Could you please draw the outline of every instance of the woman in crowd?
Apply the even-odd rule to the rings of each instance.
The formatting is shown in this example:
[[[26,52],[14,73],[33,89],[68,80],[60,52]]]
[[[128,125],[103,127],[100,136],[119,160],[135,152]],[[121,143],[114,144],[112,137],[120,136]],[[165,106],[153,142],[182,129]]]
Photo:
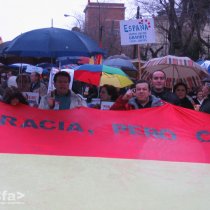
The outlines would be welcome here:
[[[16,106],[15,105],[21,104],[20,103],[28,105],[28,103],[26,99],[18,89],[19,88],[13,87],[10,87],[6,88],[3,96],[2,101],[8,104]]]
[[[103,85],[100,90],[100,100],[103,101],[108,101],[113,102],[117,99],[119,95],[116,87],[115,87],[111,85]]]
[[[20,91],[23,92],[30,92],[31,82],[30,76],[27,74],[19,74],[16,79],[17,86]]]
[[[102,110],[106,109],[106,110],[110,108],[112,104],[111,102],[113,102],[113,104],[118,97],[119,95],[117,88],[111,85],[106,85],[108,84],[101,86],[99,93],[100,101],[99,105],[98,103],[90,107],[93,107],[91,108],[104,109]],[[106,103],[106,102],[110,102],[111,103]]]
[[[103,85],[100,90],[100,101],[101,101],[100,105],[100,109],[103,110],[109,110],[118,97],[119,95],[119,90],[115,87],[111,85]]]
[[[191,101],[187,95],[187,85],[183,83],[179,82],[181,83],[177,83],[174,87],[174,93],[176,94],[180,101],[180,105],[179,106],[190,109],[194,109],[193,102],[193,101],[192,99]]]

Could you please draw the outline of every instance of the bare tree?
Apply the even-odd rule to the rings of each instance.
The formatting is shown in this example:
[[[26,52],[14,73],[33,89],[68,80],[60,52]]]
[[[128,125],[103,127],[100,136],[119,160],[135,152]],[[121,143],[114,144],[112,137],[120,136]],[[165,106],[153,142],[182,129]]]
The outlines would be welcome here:
[[[202,37],[202,33],[205,27],[209,23],[210,7],[210,0],[156,0],[150,1],[140,0],[136,0],[138,4],[140,4],[145,11],[154,16],[160,33],[167,34],[167,37],[169,44],[168,54],[181,55],[188,55],[192,46],[195,42],[200,44],[209,48],[210,44]],[[202,51],[202,48],[198,49]]]
[[[152,55],[152,58],[156,58],[158,54],[163,48],[163,46],[160,47],[154,51],[153,48],[149,47],[151,48],[149,49]]]

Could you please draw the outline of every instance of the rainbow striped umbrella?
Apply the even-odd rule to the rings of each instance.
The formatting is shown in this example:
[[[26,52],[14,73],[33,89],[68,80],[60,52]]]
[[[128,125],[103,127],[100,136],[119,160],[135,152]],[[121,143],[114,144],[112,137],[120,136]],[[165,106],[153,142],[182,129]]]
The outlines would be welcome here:
[[[157,70],[161,70],[165,72],[167,80],[165,85],[169,88],[172,88],[176,83],[181,81],[187,84],[189,88],[195,87],[199,87],[201,84],[201,79],[207,76],[207,72],[199,65],[188,57],[180,57],[176,56],[168,55],[164,57],[156,58],[152,59],[145,63],[142,68],[143,70],[142,78],[144,79],[148,79],[150,78],[152,73]]]
[[[124,73],[121,69],[104,65],[84,64],[75,69],[74,75],[74,79],[80,81],[98,86],[102,86],[105,84],[111,85],[118,88],[121,88],[129,86],[133,84],[133,82],[129,79],[128,75]]]

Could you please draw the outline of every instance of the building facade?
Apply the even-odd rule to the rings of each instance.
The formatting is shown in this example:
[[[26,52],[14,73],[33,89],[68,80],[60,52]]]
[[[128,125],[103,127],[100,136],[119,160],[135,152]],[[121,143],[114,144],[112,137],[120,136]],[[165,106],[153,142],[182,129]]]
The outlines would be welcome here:
[[[117,54],[119,54],[121,50],[120,37],[120,26],[119,21],[125,19],[125,8],[124,4],[118,3],[106,3],[92,2],[88,1],[88,3],[84,11],[85,15],[85,33],[98,42],[101,47],[106,50],[107,54],[107,56]]]

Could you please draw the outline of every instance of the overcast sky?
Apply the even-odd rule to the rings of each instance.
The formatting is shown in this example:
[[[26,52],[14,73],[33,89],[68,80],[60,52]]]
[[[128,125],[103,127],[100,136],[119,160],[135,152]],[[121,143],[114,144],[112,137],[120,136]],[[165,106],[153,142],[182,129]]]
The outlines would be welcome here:
[[[0,37],[2,37],[3,41],[7,41],[11,40],[20,34],[34,29],[40,28],[51,27],[52,21],[53,18],[53,26],[61,28],[70,29],[78,22],[75,18],[71,17],[64,17],[64,14],[69,14],[78,17],[77,19],[79,19],[81,15],[85,15],[83,12],[87,4],[88,0],[57,0],[59,1],[48,0],[0,0],[1,5],[0,18]],[[113,0],[109,1],[99,0],[99,2],[110,2],[125,3],[125,7],[130,7],[132,0]],[[91,2],[98,2],[95,0],[91,0]]]

